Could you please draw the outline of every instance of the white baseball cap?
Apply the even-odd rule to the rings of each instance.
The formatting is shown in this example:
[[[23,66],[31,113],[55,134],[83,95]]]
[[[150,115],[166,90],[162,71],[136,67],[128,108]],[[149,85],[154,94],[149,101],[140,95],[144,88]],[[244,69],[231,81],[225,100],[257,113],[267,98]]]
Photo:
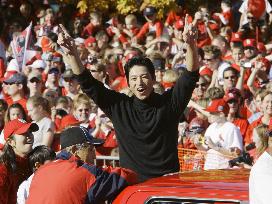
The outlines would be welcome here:
[[[38,60],[40,59],[36,60],[30,65],[29,66],[33,68],[37,68],[36,69],[38,68],[45,69],[46,65],[46,63],[42,60]]]
[[[7,67],[7,70],[5,71],[14,71],[19,72],[19,66],[16,60],[17,59],[12,59],[9,63]]]

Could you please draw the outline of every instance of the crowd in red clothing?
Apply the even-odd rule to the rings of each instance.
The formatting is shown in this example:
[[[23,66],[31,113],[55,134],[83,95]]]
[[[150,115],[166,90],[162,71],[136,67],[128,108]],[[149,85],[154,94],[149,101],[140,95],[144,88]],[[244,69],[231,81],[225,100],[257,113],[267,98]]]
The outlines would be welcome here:
[[[198,36],[197,44],[200,63],[199,71],[200,77],[188,107],[180,121],[179,141],[183,148],[189,148],[207,151],[211,149],[225,155],[239,156],[244,147],[254,142],[261,143],[262,138],[259,126],[269,129],[272,125],[272,91],[271,76],[272,46],[271,42],[272,8],[267,0],[263,1],[262,7],[256,8],[255,2],[250,0],[240,1],[221,0],[218,5],[210,6],[204,4],[200,6],[194,14],[189,15],[186,9],[186,3],[178,0],[176,9],[171,11],[160,20],[157,16],[157,10],[153,5],[147,5],[143,11],[144,23],[134,14],[110,17],[97,12],[79,16],[75,10],[68,22],[64,19],[60,10],[56,12],[48,4],[35,10],[35,16],[32,3],[25,2],[18,6],[8,2],[6,7],[14,11],[19,10],[19,16],[2,14],[3,26],[7,32],[3,32],[0,43],[0,67],[1,87],[0,112],[0,125],[2,132],[0,138],[0,146],[4,147],[6,134],[3,130],[6,123],[15,119],[21,119],[38,124],[39,130],[34,133],[33,148],[42,145],[50,147],[57,152],[61,149],[59,136],[62,131],[71,126],[84,126],[93,137],[106,140],[104,144],[96,149],[96,155],[118,155],[118,145],[113,124],[88,96],[81,91],[75,75],[67,61],[65,53],[57,43],[57,37],[59,33],[58,23],[63,23],[75,41],[80,58],[84,65],[92,74],[94,78],[104,83],[106,87],[131,96],[123,68],[126,62],[135,56],[144,55],[151,59],[155,67],[156,83],[154,87],[155,92],[161,93],[171,88],[184,71],[186,50],[182,37],[186,19],[197,28]],[[22,35],[23,30],[33,21],[28,49],[35,53],[26,59],[25,64],[20,63],[13,49],[13,39]],[[261,154],[262,145],[250,154],[256,158]],[[222,135],[210,136],[212,128],[222,131]],[[231,138],[231,130],[235,132],[235,139]],[[213,124],[220,125],[213,128]],[[240,10],[241,15],[236,17]]]

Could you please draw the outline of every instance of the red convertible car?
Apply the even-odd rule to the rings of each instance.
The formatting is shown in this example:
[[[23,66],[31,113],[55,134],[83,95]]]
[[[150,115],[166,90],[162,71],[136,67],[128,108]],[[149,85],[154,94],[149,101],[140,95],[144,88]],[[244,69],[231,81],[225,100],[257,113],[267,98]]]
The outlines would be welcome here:
[[[197,171],[193,172],[177,173],[157,178],[151,179],[143,183],[127,187],[119,194],[113,202],[113,204],[249,204],[248,187],[249,170],[243,169],[231,169],[229,170],[219,170]]]

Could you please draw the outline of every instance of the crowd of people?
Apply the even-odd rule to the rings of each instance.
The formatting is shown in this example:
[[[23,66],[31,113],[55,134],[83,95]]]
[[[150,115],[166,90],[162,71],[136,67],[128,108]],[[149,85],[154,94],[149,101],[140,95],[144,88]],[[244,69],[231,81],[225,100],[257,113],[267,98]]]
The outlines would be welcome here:
[[[271,136],[272,124],[272,71],[271,67],[272,55],[271,31],[272,25],[272,8],[268,0],[253,1],[249,0],[239,1],[222,0],[216,5],[201,4],[195,12],[189,14],[186,8],[186,1],[176,1],[176,8],[165,14],[163,18],[158,17],[158,10],[152,5],[146,5],[140,15],[133,14],[108,16],[99,12],[80,14],[75,10],[71,11],[69,20],[64,18],[62,10],[56,10],[48,4],[38,6],[26,1],[17,5],[11,2],[2,2],[1,6],[7,10],[1,15],[3,27],[0,44],[0,73],[1,83],[0,116],[0,203],[61,203],[78,202],[97,203],[104,200],[112,200],[125,186],[152,178],[179,171],[178,147],[206,152],[204,170],[212,169],[233,168],[229,160],[241,156],[246,150],[258,166],[254,167],[250,183],[256,188],[272,176],[267,169],[271,168],[272,148]],[[101,167],[93,166],[96,155],[111,156],[119,156],[121,168]],[[261,199],[268,199],[260,189],[252,191],[253,203],[262,203]],[[43,191],[44,183],[50,185],[50,193],[45,195]],[[252,168],[245,164],[235,164],[236,168]],[[59,185],[75,187],[70,189],[58,187]],[[268,175],[263,178],[259,172],[264,172]],[[79,179],[87,180],[84,184]]]

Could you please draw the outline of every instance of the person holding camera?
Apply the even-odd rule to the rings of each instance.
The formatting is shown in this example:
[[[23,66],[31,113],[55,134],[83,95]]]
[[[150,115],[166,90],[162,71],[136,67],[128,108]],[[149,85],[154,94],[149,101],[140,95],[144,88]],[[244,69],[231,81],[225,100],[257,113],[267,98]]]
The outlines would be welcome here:
[[[230,168],[229,164],[229,160],[238,156],[242,152],[243,148],[242,137],[239,129],[232,123],[227,121],[226,116],[228,112],[228,108],[227,104],[224,100],[220,98],[221,99],[215,99],[211,101],[209,105],[205,110],[210,113],[209,121],[210,125],[207,129],[204,136],[205,141],[204,143],[198,142],[195,143],[196,147],[201,150],[207,151],[207,154],[204,166],[204,170],[211,169],[219,169]]]

